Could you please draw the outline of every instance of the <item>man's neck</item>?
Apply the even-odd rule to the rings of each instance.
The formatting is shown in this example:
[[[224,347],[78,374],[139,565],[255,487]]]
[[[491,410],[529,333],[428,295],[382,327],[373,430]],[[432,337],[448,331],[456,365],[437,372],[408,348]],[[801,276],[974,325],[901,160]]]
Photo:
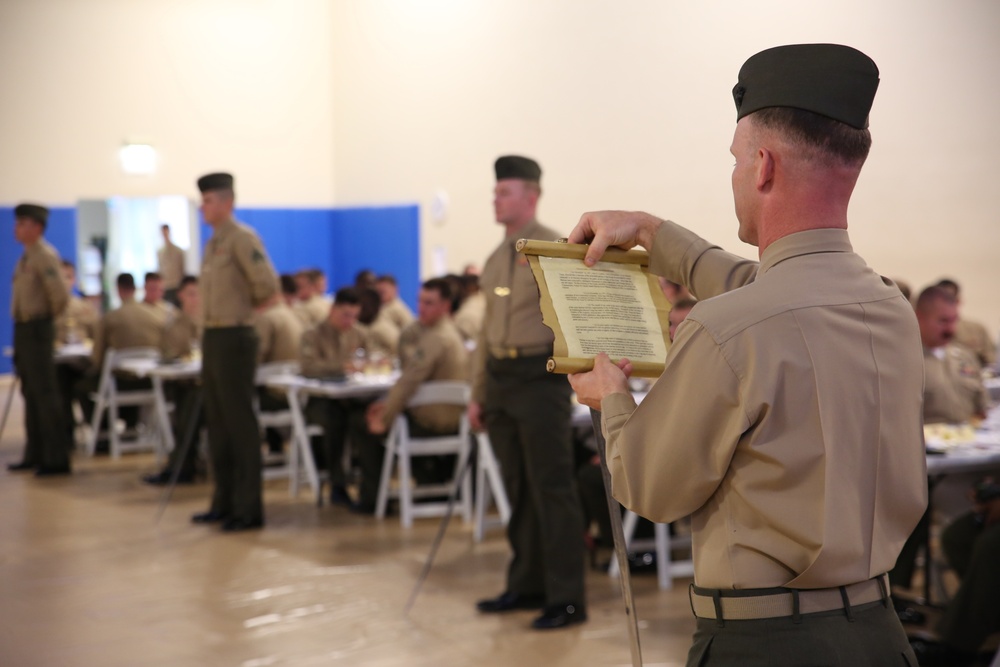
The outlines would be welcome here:
[[[505,236],[508,238],[514,236],[520,232],[534,221],[534,217],[509,223],[505,223]]]

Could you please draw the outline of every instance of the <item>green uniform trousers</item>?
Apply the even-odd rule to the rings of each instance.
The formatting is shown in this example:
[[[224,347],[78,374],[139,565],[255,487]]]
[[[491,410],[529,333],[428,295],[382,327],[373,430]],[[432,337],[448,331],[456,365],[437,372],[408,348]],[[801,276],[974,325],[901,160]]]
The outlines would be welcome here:
[[[262,457],[259,427],[253,404],[255,391],[254,384],[258,343],[256,332],[251,327],[207,328],[204,335],[202,380],[206,424],[208,432],[210,456],[215,482],[211,511],[233,518],[252,522],[263,521],[262,486]]]
[[[843,609],[791,617],[751,620],[723,621],[699,618],[686,667],[917,667],[918,663],[891,603],[887,600],[851,607],[849,616]]]
[[[54,324],[51,318],[15,323],[14,336],[14,361],[21,383],[21,388],[25,404],[26,445],[22,462],[40,467],[57,469],[69,467],[72,444],[71,432],[65,424],[65,410],[58,387],[54,358]]]
[[[978,652],[989,635],[1000,630],[1000,523],[984,527],[973,512],[958,518],[944,530],[941,540],[943,550],[949,563],[961,577],[961,584],[958,591],[949,604],[938,626],[938,631],[943,641],[951,646],[970,653]]]
[[[499,461],[512,513],[507,530],[513,556],[508,572],[507,591],[524,595],[544,595],[547,605],[585,604],[584,577],[585,555],[583,518],[576,487],[570,425],[571,411],[571,389],[565,376],[548,373],[545,368],[547,355],[512,359],[491,359],[487,360],[484,416],[490,439]]]

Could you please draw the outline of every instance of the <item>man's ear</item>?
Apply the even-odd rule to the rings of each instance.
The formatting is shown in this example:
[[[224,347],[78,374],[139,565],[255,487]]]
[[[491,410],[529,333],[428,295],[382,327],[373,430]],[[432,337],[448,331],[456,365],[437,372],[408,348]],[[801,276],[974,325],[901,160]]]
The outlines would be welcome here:
[[[773,183],[775,167],[775,158],[769,149],[762,147],[758,151],[756,187],[757,191],[764,192],[769,191]]]

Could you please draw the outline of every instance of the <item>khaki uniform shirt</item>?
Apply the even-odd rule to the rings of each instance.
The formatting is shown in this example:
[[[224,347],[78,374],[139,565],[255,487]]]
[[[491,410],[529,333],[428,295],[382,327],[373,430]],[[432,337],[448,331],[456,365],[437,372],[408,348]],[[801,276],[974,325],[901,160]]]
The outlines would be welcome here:
[[[241,223],[231,220],[216,228],[205,249],[200,280],[204,307],[204,327],[209,328],[247,326],[252,324],[255,306],[262,304],[278,292],[278,278],[259,237],[253,229]]]
[[[387,321],[400,331],[414,321],[415,317],[413,313],[405,303],[398,296],[391,301],[381,305],[376,321],[382,320]]]
[[[160,347],[162,358],[168,360],[185,358],[191,355],[196,345],[200,346],[202,331],[200,318],[195,319],[182,311],[178,311],[176,315],[170,318],[163,330]]]
[[[978,360],[972,352],[960,345],[951,344],[941,348],[924,350],[924,423],[961,423],[969,421],[975,414],[984,414],[988,406],[988,394],[983,384]]]
[[[320,378],[344,373],[348,364],[354,360],[356,350],[366,347],[367,342],[363,332],[356,326],[349,330],[342,331],[333,327],[327,320],[318,326],[305,332],[302,336],[300,365],[302,374],[307,377]]]
[[[435,326],[426,327],[415,321],[402,332],[400,340],[400,355],[402,374],[386,397],[386,410],[382,420],[388,429],[397,415],[401,412],[422,383],[430,381],[465,381],[468,371],[468,354],[457,329],[448,317],[443,317]],[[464,407],[453,405],[427,405],[413,408],[407,411],[416,422],[425,427],[440,432],[456,431]]]
[[[129,348],[146,347],[159,349],[166,322],[162,312],[138,303],[133,298],[123,302],[121,307],[106,314],[102,321],[95,339],[92,355],[93,368],[100,372],[106,351],[110,349],[120,350]]]
[[[185,274],[185,254],[183,250],[171,242],[167,242],[157,253],[158,261],[158,271],[163,281],[164,289],[170,290],[178,288]]]
[[[11,313],[15,322],[26,322],[37,319],[56,317],[63,312],[67,305],[70,294],[62,280],[59,255],[51,245],[42,237],[37,242],[26,247],[15,269],[12,288]]]
[[[485,313],[485,296],[482,292],[478,292],[465,299],[453,317],[454,322],[464,340],[477,340],[481,329]]]
[[[996,344],[991,339],[984,325],[975,321],[960,319],[956,326],[955,341],[963,345],[974,353],[981,367],[992,366],[996,361]]]
[[[79,297],[71,295],[66,308],[55,320],[56,334],[56,345],[69,343],[71,326],[78,343],[87,340],[92,341],[96,339],[100,319],[96,309],[90,303]]]
[[[299,360],[302,337],[305,328],[300,320],[284,302],[280,302],[257,315],[253,324],[259,337],[258,358],[258,363],[294,362]]]
[[[296,303],[294,307],[294,312],[303,324],[305,328],[312,328],[326,320],[329,315],[332,304],[330,299],[317,295],[313,295],[308,301]]]
[[[376,318],[369,326],[358,324],[366,334],[368,341],[370,350],[380,352],[388,356],[393,357],[397,356],[401,332],[388,320]]]
[[[551,347],[554,337],[552,331],[543,324],[538,289],[525,256],[516,251],[515,244],[521,238],[551,241],[558,239],[560,234],[534,220],[514,235],[506,237],[487,260],[480,278],[481,291],[485,296],[485,312],[472,366],[473,390],[472,395],[474,402],[481,403],[485,400],[485,373],[487,356],[497,348],[529,350]]]
[[[823,588],[867,580],[892,568],[902,545],[925,509],[927,489],[921,418],[923,372],[919,334],[913,310],[896,287],[873,272],[852,249],[846,230],[825,229],[793,233],[766,248],[759,264],[726,253],[669,221],[660,228],[651,250],[651,271],[687,286],[701,300],[678,328],[663,374],[638,408],[630,395],[618,393],[606,397],[601,407],[614,495],[629,508],[654,521],[669,522],[691,514],[696,584],[709,588],[736,589],[764,587]]]

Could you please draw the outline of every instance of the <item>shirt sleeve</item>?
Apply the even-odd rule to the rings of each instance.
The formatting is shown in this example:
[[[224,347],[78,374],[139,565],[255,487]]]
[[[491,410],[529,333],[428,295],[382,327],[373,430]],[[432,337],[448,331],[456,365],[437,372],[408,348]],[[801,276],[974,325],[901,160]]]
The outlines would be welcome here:
[[[605,435],[608,466],[612,477],[612,494],[626,507],[656,522],[671,522],[688,515],[708,501],[722,481],[742,434],[749,428],[750,422],[741,400],[739,380],[714,339],[696,322],[686,322],[679,329],[664,372],[638,407],[628,394],[611,394],[602,401],[602,429]]]
[[[41,281],[51,308],[53,317],[61,315],[65,310],[69,302],[69,292],[62,279],[60,261],[56,255],[43,255],[44,259],[39,268]]]
[[[235,259],[250,286],[251,301],[256,306],[265,302],[277,293],[278,287],[278,280],[277,275],[259,237],[252,233],[240,234],[234,243],[233,254]]]
[[[257,316],[254,321],[254,326],[259,340],[257,360],[258,364],[263,363],[268,356],[274,345],[274,323],[262,313]]]
[[[421,384],[429,380],[433,375],[437,363],[444,351],[439,338],[431,335],[424,335],[411,356],[409,362],[399,378],[390,391],[386,399],[386,409],[382,419],[384,425],[388,428],[399,413],[403,411],[410,398],[414,395]]]
[[[756,274],[759,263],[727,252],[703,239],[692,232],[670,221],[664,221],[657,232],[650,253],[650,272],[687,287],[696,298],[703,300],[732,290],[752,282]]]

